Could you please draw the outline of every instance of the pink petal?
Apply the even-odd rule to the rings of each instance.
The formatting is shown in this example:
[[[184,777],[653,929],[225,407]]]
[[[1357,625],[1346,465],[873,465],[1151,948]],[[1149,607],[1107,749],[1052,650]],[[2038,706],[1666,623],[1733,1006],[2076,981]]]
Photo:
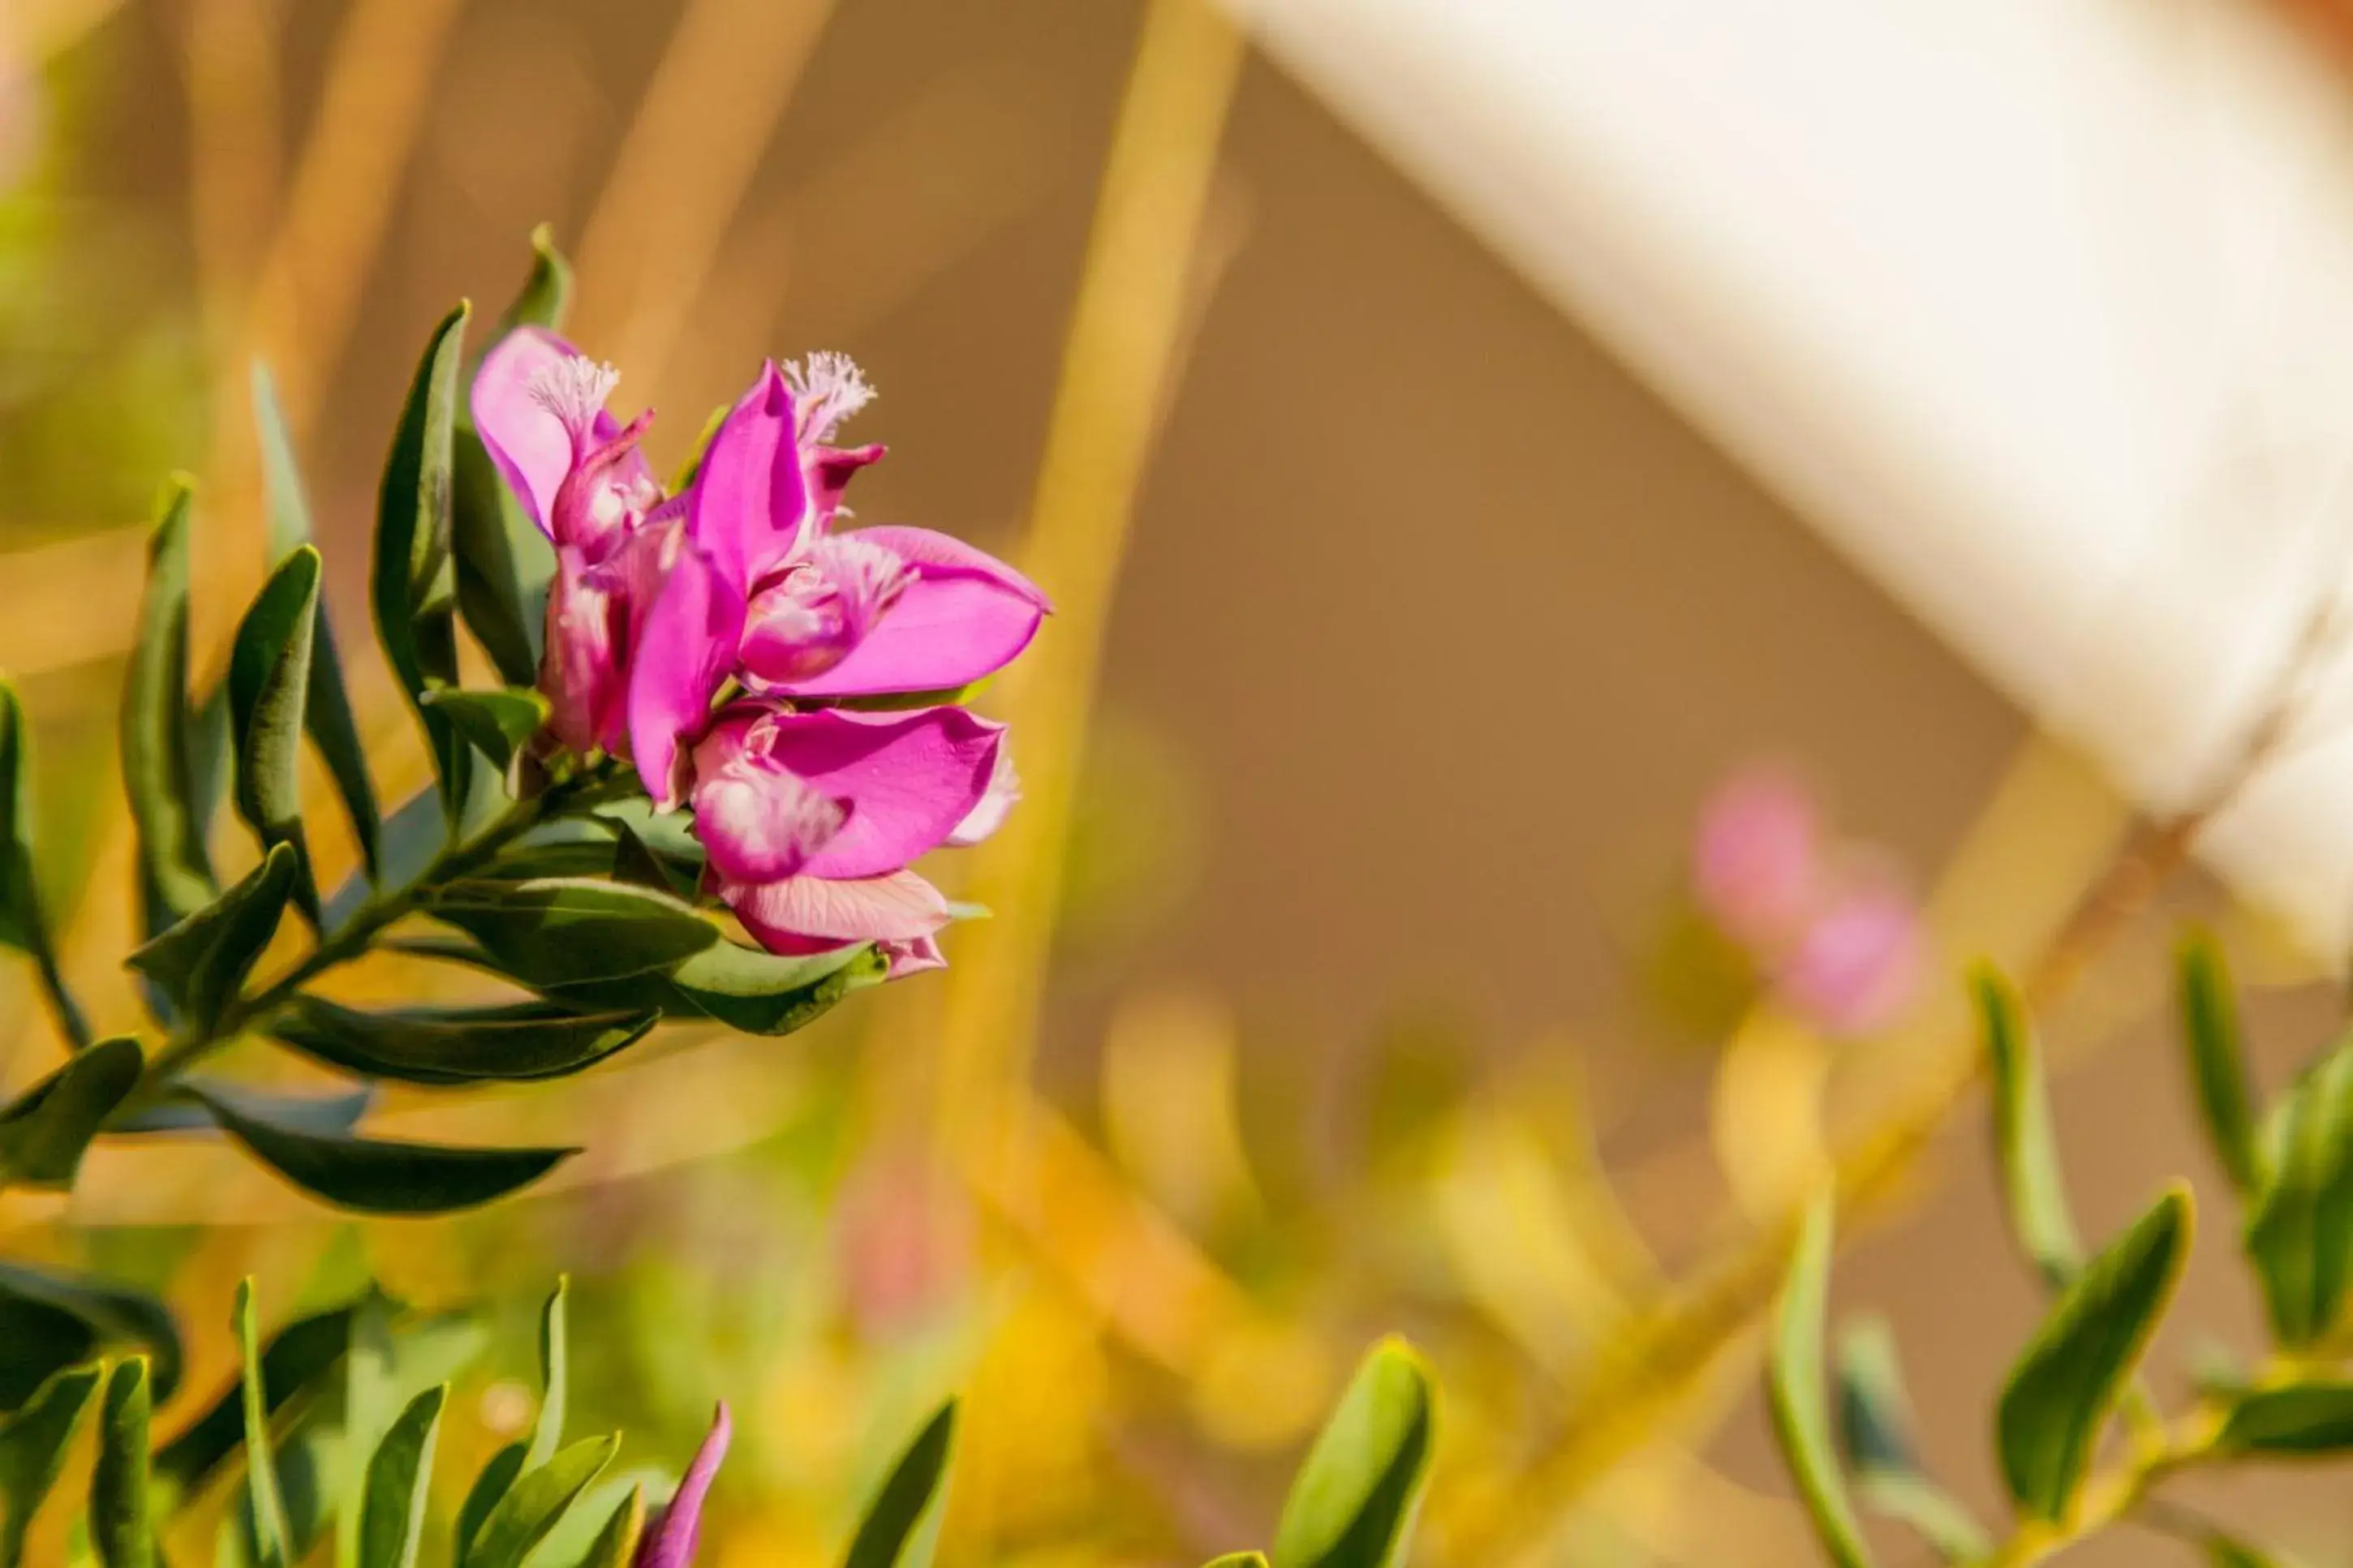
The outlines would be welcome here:
[[[1045,615],[1025,583],[1018,587],[992,578],[959,573],[937,575],[918,563],[918,575],[862,640],[831,668],[805,679],[776,684],[780,694],[810,698],[953,690],[980,679],[1010,663],[1034,637]]]
[[[1846,894],[1812,921],[1773,982],[1785,1003],[1832,1036],[1864,1036],[1894,1023],[1915,994],[1925,961],[1925,940],[1918,913],[1910,898],[1892,887],[1865,887]]]
[[[943,844],[984,800],[996,770],[1003,727],[957,708],[944,707],[895,713],[862,713],[832,710],[775,716],[766,748],[767,756],[819,795],[849,802],[849,820],[805,863],[806,876],[836,879],[870,878],[898,869]]]
[[[1752,947],[1776,951],[1792,940],[1820,896],[1820,826],[1813,800],[1801,784],[1777,770],[1749,769],[1736,774],[1716,789],[1702,808],[1694,845],[1692,872],[1694,896],[1711,919],[1731,937]]]
[[[765,715],[749,727],[723,722],[694,749],[695,780],[691,794],[696,832],[718,877],[733,882],[768,882],[800,873],[814,854],[838,835],[853,810],[849,800],[831,797],[795,776],[766,754],[765,743],[776,720]],[[747,734],[759,736],[758,745],[744,743]]]
[[[799,550],[811,520],[808,490],[795,435],[794,398],[774,363],[770,362],[714,436],[700,469],[690,501],[688,531],[742,592]]]
[[[1050,613],[1052,606],[1043,591],[1011,565],[952,535],[927,529],[897,525],[881,525],[855,530],[849,535],[884,547],[933,578],[960,575],[987,579],[1042,611]]]
[[[741,590],[694,542],[686,541],[644,621],[629,674],[627,711],[629,744],[641,779],[658,808],[668,809],[678,804],[680,742],[700,735],[708,725],[710,705],[733,665],[745,609]]]
[[[533,522],[548,533],[557,489],[575,464],[575,446],[563,422],[531,393],[532,383],[542,372],[578,354],[565,339],[544,329],[523,326],[505,334],[485,355],[470,392],[470,405],[475,427],[493,462]],[[600,444],[614,440],[623,427],[610,414],[597,416],[595,433]],[[632,473],[623,477],[635,478],[643,467],[639,458]]]
[[[870,444],[857,447],[842,448],[820,445],[807,448],[806,459],[818,519],[831,519],[839,509],[848,484],[861,468],[881,459],[887,450],[881,444]]]
[[[715,1475],[727,1451],[732,1436],[732,1418],[723,1400],[717,1405],[712,1426],[690,1465],[675,1494],[642,1536],[634,1561],[634,1568],[691,1568],[698,1543],[702,1512]]]
[[[938,932],[952,918],[949,905],[940,891],[913,871],[902,870],[881,877],[848,880],[803,876],[757,885],[723,884],[719,892],[748,931],[765,948],[776,952],[807,952],[855,942],[913,942]]]
[[[617,744],[621,735],[624,687],[617,643],[626,627],[627,605],[607,590],[605,574],[586,564],[578,548],[558,547],[556,573],[546,606],[544,650],[537,684],[550,704],[550,727],[565,746],[579,753]]]
[[[1014,765],[1010,742],[1001,740],[997,750],[997,763],[983,798],[944,841],[949,847],[965,847],[976,845],[994,835],[1002,826],[1014,805],[1021,799],[1020,783]]]

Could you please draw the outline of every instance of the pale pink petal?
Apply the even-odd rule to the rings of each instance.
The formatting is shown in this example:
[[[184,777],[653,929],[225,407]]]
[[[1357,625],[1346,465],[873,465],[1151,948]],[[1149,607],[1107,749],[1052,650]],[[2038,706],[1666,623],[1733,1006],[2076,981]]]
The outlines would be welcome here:
[[[818,795],[851,803],[849,821],[806,862],[807,876],[837,879],[866,878],[898,869],[943,844],[985,799],[996,770],[1003,727],[952,706],[892,713],[867,713],[833,710],[776,715],[766,722],[765,755]]]
[[[578,753],[617,745],[621,736],[625,692],[618,643],[625,625],[626,606],[603,586],[603,574],[585,564],[579,549],[561,547],[546,607],[544,647],[538,685],[550,705],[550,727],[561,743]]]
[[[1694,839],[1692,869],[1694,893],[1704,910],[1731,937],[1754,948],[1775,952],[1791,941],[1820,899],[1822,878],[1819,821],[1812,798],[1799,783],[1777,770],[1753,769],[1738,773],[1716,789],[1703,806]]]
[[[1865,887],[1841,896],[1810,924],[1773,978],[1776,990],[1790,1008],[1834,1036],[1850,1037],[1871,1034],[1894,1022],[1915,995],[1925,962],[1925,940],[1919,914],[1911,899],[1892,887]]]
[[[764,715],[748,725],[723,722],[695,748],[691,799],[696,832],[718,877],[734,882],[768,882],[800,873],[814,854],[838,835],[852,812],[852,802],[830,796],[796,777],[765,753],[765,735],[775,718]],[[746,733],[759,737],[757,742],[746,743]]]
[[[695,542],[684,542],[643,625],[629,672],[627,715],[629,744],[639,775],[658,808],[670,809],[678,803],[681,743],[700,735],[708,725],[710,706],[733,667],[743,627],[744,604],[739,589]]]
[[[836,666],[858,646],[916,580],[913,571],[890,551],[853,534],[818,537],[804,560],[753,595],[741,657],[751,684],[762,689],[812,678]]]
[[[470,392],[470,406],[476,430],[493,462],[533,521],[551,536],[556,490],[585,451],[576,446],[572,430],[543,396],[550,374],[582,357],[566,340],[544,329],[525,326],[505,334],[485,355]],[[623,426],[599,407],[589,424],[590,445],[601,446],[617,437]],[[617,468],[616,478],[633,485],[645,477],[642,458],[633,455]]]
[[[976,845],[992,836],[1001,827],[1012,806],[1021,799],[1020,783],[1014,765],[1009,740],[999,740],[996,766],[982,799],[944,841],[950,847],[964,847]]]
[[[722,884],[720,893],[754,939],[774,952],[801,952],[860,942],[911,942],[934,934],[951,921],[950,906],[939,890],[913,871],[901,870],[883,877],[842,880],[806,875],[757,885]]]
[[[716,1407],[712,1426],[691,1461],[674,1495],[643,1533],[635,1555],[633,1568],[691,1568],[699,1540],[702,1513],[711,1488],[732,1438],[732,1421],[727,1405],[723,1400]]]

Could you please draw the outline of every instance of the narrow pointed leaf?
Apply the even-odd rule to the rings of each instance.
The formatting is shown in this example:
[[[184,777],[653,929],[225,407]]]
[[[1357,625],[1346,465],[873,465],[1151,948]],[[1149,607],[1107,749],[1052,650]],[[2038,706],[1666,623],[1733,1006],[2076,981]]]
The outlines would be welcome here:
[[[868,1509],[845,1558],[846,1568],[927,1568],[934,1556],[946,1495],[946,1474],[953,1446],[956,1410],[952,1401],[934,1414],[902,1454]]]
[[[2236,993],[2221,946],[2210,932],[2193,931],[2183,940],[2178,953],[2179,1003],[2198,1104],[2214,1151],[2234,1187],[2243,1195],[2253,1195],[2263,1181]]]
[[[214,902],[188,915],[128,956],[127,963],[157,984],[194,1026],[209,1029],[237,992],[275,934],[296,884],[298,856],[290,845],[275,846],[259,867]]]
[[[0,1184],[13,1183],[54,1189],[69,1188],[83,1154],[103,1123],[138,1081],[143,1061],[136,1039],[118,1036],[78,1054],[0,1111]]]
[[[2329,1333],[2343,1313],[2353,1256],[2353,1045],[2343,1045],[2308,1069],[2280,1102],[2265,1128],[2268,1173],[2248,1212],[2243,1240],[2260,1282],[2274,1337],[2284,1347],[2301,1347]]]
[[[0,1521],[0,1568],[18,1568],[33,1518],[56,1484],[65,1461],[66,1452],[99,1385],[100,1371],[94,1364],[64,1369],[47,1379],[34,1394],[0,1429],[0,1506],[5,1506],[5,1519]]]
[[[74,1049],[87,1047],[91,1037],[85,1016],[67,988],[58,966],[37,880],[30,793],[30,749],[26,718],[14,688],[0,679],[0,943],[15,947],[31,957],[60,1027]]]
[[[345,1093],[319,1096],[292,1096],[259,1089],[242,1084],[228,1087],[205,1076],[189,1076],[175,1080],[179,1087],[213,1093],[223,1089],[260,1108],[270,1121],[304,1131],[330,1133],[347,1132],[363,1119],[375,1100],[375,1089],[367,1085]],[[212,1117],[193,1100],[165,1100],[107,1127],[108,1133],[126,1134],[196,1132],[217,1136],[219,1130]]]
[[[383,822],[380,867],[374,884],[364,874],[353,873],[325,900],[323,916],[328,931],[340,930],[381,888],[387,891],[407,890],[428,870],[437,856],[447,847],[452,835],[438,786],[425,788],[400,804]]]
[[[435,1145],[313,1133],[271,1122],[253,1106],[216,1089],[193,1094],[227,1132],[258,1159],[301,1189],[334,1205],[367,1214],[437,1214],[480,1205],[534,1182],[577,1150],[564,1148],[488,1148]]]
[[[2064,1286],[2082,1267],[2082,1250],[2063,1189],[2039,1049],[2020,1000],[2006,980],[1990,969],[1980,969],[1972,978],[1992,1079],[1996,1156],[2013,1237],[2027,1259],[2054,1289]]]
[[[290,845],[297,857],[293,900],[316,926],[320,910],[302,824],[299,769],[319,599],[321,562],[314,548],[299,545],[270,576],[239,624],[227,679],[237,752],[236,805],[267,850]]]
[[[1948,1563],[1974,1561],[1991,1550],[1991,1540],[1961,1503],[1924,1472],[1913,1435],[1911,1410],[1897,1362],[1894,1340],[1883,1320],[1867,1320],[1841,1335],[1837,1363],[1837,1404],[1839,1447],[1859,1498],[1867,1509],[1907,1525]]]
[[[426,705],[443,715],[470,744],[489,758],[494,769],[503,772],[545,721],[549,710],[545,698],[529,688],[512,688],[491,690],[449,688],[428,692],[424,699]]]
[[[159,1560],[151,1513],[149,1439],[151,1404],[148,1362],[135,1356],[117,1363],[106,1381],[102,1402],[99,1452],[91,1486],[91,1516],[96,1551],[106,1568],[154,1568]]]
[[[553,228],[544,223],[535,226],[530,236],[534,263],[522,287],[500,318],[500,335],[525,325],[560,331],[566,315],[574,282],[572,267],[554,241]]]
[[[217,893],[205,845],[204,818],[195,812],[191,759],[188,633],[192,489],[183,477],[166,487],[149,546],[148,574],[123,690],[120,731],[124,782],[138,840],[142,883],[170,918],[176,919],[209,903]]]
[[[657,1007],[670,1012],[710,1016],[740,1032],[775,1037],[789,1034],[817,1020],[850,992],[881,982],[888,963],[874,948],[863,945],[806,956],[775,955],[723,940],[687,958],[667,972],[557,986],[553,993],[570,1004],[612,1008]]]
[[[1399,1340],[1384,1341],[1365,1359],[1292,1484],[1279,1521],[1271,1559],[1278,1568],[1388,1568],[1403,1560],[1428,1473],[1435,1436],[1432,1383],[1418,1353]]]
[[[2225,1454],[2295,1458],[2317,1458],[2353,1449],[2353,1383],[2337,1380],[2305,1382],[2247,1391],[2232,1401],[2215,1447]]]
[[[368,874],[375,875],[379,853],[378,807],[346,684],[332,618],[322,592],[316,609],[304,724],[343,800]],[[252,396],[268,500],[269,556],[273,568],[313,537],[311,514],[291,440],[271,374],[259,360],[252,368]]]
[[[2005,1482],[2022,1514],[2047,1521],[2063,1518],[2080,1487],[2098,1439],[2174,1290],[2189,1247],[2192,1218],[2188,1189],[2176,1186],[2116,1241],[2092,1258],[2057,1300],[2008,1377],[1997,1410],[1998,1450]]]
[[[654,1013],[579,1013],[549,1002],[525,1002],[471,1008],[355,1009],[318,998],[304,997],[272,1023],[271,1031],[279,1039],[322,1061],[364,1077],[431,1085],[537,1080],[576,1074],[636,1042],[659,1019]]]
[[[456,1522],[455,1562],[462,1566],[469,1562],[474,1542],[490,1516],[511,1489],[521,1472],[527,1444],[518,1441],[502,1447],[484,1467],[463,1500]]]
[[[543,1307],[539,1335],[543,1392],[524,1457],[526,1468],[534,1469],[549,1462],[559,1449],[566,1409],[568,1384],[568,1276],[561,1276]]]
[[[1818,1540],[1835,1568],[1867,1568],[1871,1562],[1833,1447],[1824,1385],[1823,1345],[1824,1318],[1831,1250],[1833,1209],[1827,1195],[1815,1203],[1799,1230],[1771,1329],[1767,1372],[1767,1395],[1773,1430]]]
[[[0,1343],[9,1352],[0,1356],[0,1409],[15,1409],[39,1382],[64,1366],[112,1346],[139,1346],[153,1355],[155,1395],[167,1398],[176,1388],[183,1362],[182,1340],[167,1308],[152,1295],[93,1276],[29,1263],[0,1262]]]
[[[2206,1561],[2211,1568],[2288,1568],[2288,1560],[2275,1557],[2242,1541],[2218,1532],[2210,1534],[2201,1542]]]
[[[463,1568],[520,1568],[525,1558],[610,1461],[620,1443],[617,1435],[584,1440],[560,1451],[544,1464],[523,1471],[484,1519],[463,1559]]]
[[[647,1521],[644,1488],[633,1485],[615,1506],[584,1553],[575,1560],[574,1568],[631,1568]]]
[[[346,1306],[301,1318],[281,1328],[260,1351],[259,1374],[265,1409],[272,1423],[281,1423],[321,1393],[343,1362],[349,1344],[353,1309]],[[184,1497],[202,1489],[217,1468],[237,1450],[244,1428],[244,1379],[241,1373],[154,1456],[156,1479]]]
[[[701,864],[671,859],[659,853],[627,822],[613,821],[615,843],[611,874],[615,881],[654,889],[691,902],[697,897]]]
[[[1211,1561],[1206,1568],[1268,1568],[1267,1559],[1262,1553],[1253,1551],[1245,1551],[1222,1555]]]
[[[447,1385],[436,1385],[415,1397],[375,1448],[367,1464],[358,1542],[359,1568],[415,1568],[421,1544],[439,1421],[448,1394]]]
[[[459,676],[454,617],[456,596],[451,536],[452,447],[455,418],[462,398],[459,383],[463,334],[470,307],[460,304],[439,325],[416,373],[388,456],[381,485],[371,595],[379,637],[397,680],[419,715],[437,761],[446,818],[459,822],[470,790],[470,752],[446,717],[425,706],[421,698],[432,687],[456,685]]]
[[[258,1568],[290,1568],[293,1559],[291,1537],[270,1443],[269,1407],[265,1394],[253,1281],[249,1276],[237,1288],[233,1327],[240,1350],[242,1374],[240,1381],[248,1495]]]
[[[506,973],[534,987],[617,978],[669,967],[716,943],[719,929],[680,900],[646,889],[587,879],[549,879],[518,883],[471,881],[456,883],[430,900],[427,912],[472,936]]]

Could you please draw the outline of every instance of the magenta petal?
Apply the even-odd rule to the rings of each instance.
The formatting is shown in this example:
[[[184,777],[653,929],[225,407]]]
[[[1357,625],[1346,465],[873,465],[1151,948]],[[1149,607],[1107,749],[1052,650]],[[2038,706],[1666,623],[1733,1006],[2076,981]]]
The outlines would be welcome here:
[[[723,881],[766,882],[798,874],[815,854],[838,835],[854,807],[849,800],[832,797],[793,774],[766,753],[777,719],[771,714],[751,719],[723,717],[694,749],[691,798],[695,833],[706,848],[712,870]]]
[[[966,576],[988,580],[1043,612],[1051,613],[1051,603],[1038,586],[1011,565],[952,535],[932,530],[899,525],[881,525],[855,530],[846,535],[882,546],[930,577]]]
[[[711,1429],[698,1449],[674,1495],[643,1535],[635,1556],[633,1568],[691,1568],[698,1542],[702,1513],[707,1496],[732,1438],[732,1418],[723,1400],[718,1404]]]
[[[638,633],[628,693],[628,729],[632,755],[645,786],[658,807],[668,810],[678,803],[681,742],[701,734],[709,723],[709,707],[733,665],[745,608],[740,590],[692,541],[686,541]]]
[[[1038,632],[1045,611],[1022,591],[993,579],[960,573],[938,575],[918,563],[918,575],[862,640],[838,664],[818,675],[774,686],[780,694],[812,698],[953,690],[991,675],[1018,656]]]
[[[831,518],[839,509],[846,487],[860,469],[880,460],[887,451],[881,444],[870,444],[850,449],[820,445],[807,450],[807,463],[816,514],[820,519]]]
[[[820,796],[850,802],[849,819],[805,862],[804,875],[833,879],[869,878],[897,869],[943,844],[984,800],[996,770],[1003,727],[951,706],[896,713],[864,713],[829,710],[775,717],[766,755]]]
[[[942,930],[952,919],[949,904],[937,889],[913,871],[902,870],[881,877],[843,881],[807,875],[758,885],[723,884],[720,892],[749,932],[768,950],[782,952],[805,952],[855,942],[914,942]]]
[[[520,328],[505,335],[485,354],[469,397],[474,426],[491,459],[536,525],[547,532],[556,489],[572,468],[575,455],[571,437],[562,421],[529,390],[535,376],[549,367],[575,356],[578,351],[560,336],[540,328]]]
[[[714,436],[700,469],[690,502],[688,530],[742,591],[799,550],[810,520],[809,493],[795,437],[795,400],[774,363],[770,362]]]

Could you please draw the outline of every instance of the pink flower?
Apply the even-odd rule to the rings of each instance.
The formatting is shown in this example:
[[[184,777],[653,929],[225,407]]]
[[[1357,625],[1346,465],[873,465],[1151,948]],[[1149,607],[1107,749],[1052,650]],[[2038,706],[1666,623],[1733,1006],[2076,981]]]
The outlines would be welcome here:
[[[633,1568],[691,1568],[699,1542],[701,1517],[712,1484],[732,1440],[732,1420],[728,1406],[723,1400],[716,1407],[712,1426],[696,1453],[673,1496],[644,1531],[634,1557]]]
[[[1796,780],[1778,771],[1752,768],[1735,774],[1713,793],[1702,807],[1693,854],[1692,873],[1694,895],[1706,913],[1728,935],[1746,945],[1773,949],[1795,938],[1818,900],[1821,878],[1819,821],[1812,798]]]

